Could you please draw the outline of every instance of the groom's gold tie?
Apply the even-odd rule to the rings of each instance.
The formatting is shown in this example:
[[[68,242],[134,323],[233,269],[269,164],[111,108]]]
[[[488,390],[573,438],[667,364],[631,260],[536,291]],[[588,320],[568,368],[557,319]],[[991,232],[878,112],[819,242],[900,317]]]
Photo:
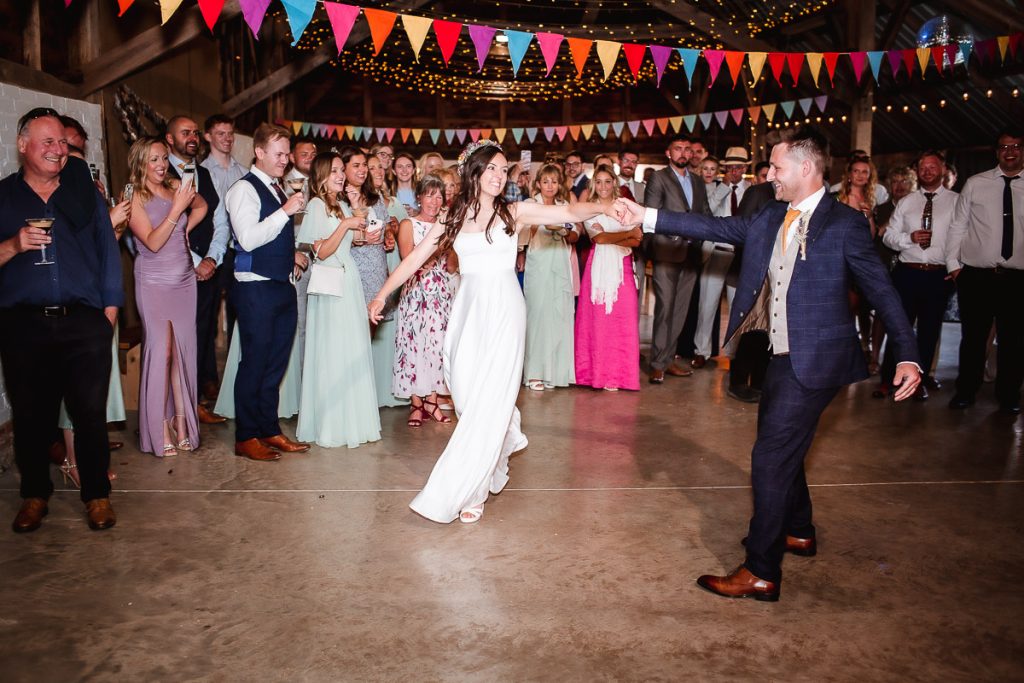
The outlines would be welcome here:
[[[788,231],[793,222],[801,215],[801,211],[794,209],[788,209],[782,227],[782,252],[785,253],[786,245],[787,245]]]

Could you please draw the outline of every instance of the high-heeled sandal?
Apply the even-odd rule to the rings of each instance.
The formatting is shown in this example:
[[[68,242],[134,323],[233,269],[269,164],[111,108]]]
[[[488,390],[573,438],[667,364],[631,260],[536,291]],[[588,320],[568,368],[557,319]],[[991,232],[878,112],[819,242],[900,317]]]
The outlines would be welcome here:
[[[171,457],[177,455],[177,449],[173,443],[167,443],[163,445],[162,454],[158,457]]]
[[[193,449],[189,436],[186,436],[176,442],[175,449],[182,451],[192,451]],[[179,418],[184,418],[184,415],[174,415],[176,424]],[[178,430],[174,429],[176,436],[178,435]],[[187,431],[187,427],[186,425],[185,431]]]
[[[468,524],[476,523],[481,519],[485,505],[481,504],[479,506],[475,506],[464,509],[460,512],[459,519],[461,523]]]
[[[81,489],[79,476],[77,470],[77,464],[71,463],[69,459],[65,458],[64,462],[60,465],[60,469],[65,487],[67,485],[69,480],[74,484],[75,488]]]
[[[441,423],[449,423],[452,421],[450,417],[444,414],[440,410],[439,403],[425,399],[423,401],[423,406],[433,406],[432,410],[425,410],[426,415],[435,421]]]
[[[422,426],[422,422],[425,412],[422,405],[420,406],[411,406],[409,417],[407,420],[407,426],[414,428]]]

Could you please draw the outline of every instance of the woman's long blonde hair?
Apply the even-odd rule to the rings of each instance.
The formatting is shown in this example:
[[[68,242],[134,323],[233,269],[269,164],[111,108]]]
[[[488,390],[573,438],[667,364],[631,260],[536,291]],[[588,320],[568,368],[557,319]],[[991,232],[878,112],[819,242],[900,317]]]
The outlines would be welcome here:
[[[319,198],[325,203],[328,215],[336,217],[342,216],[341,204],[338,193],[327,190],[327,182],[330,176],[334,159],[342,160],[341,154],[331,151],[317,154],[311,166],[310,191],[313,196]]]
[[[144,203],[154,197],[146,185],[146,173],[148,165],[151,147],[155,144],[159,144],[170,151],[165,141],[156,137],[142,137],[135,141],[131,147],[128,154],[129,174],[129,181],[133,186],[135,196],[139,197],[140,202]],[[162,186],[167,189],[173,191],[173,177],[168,171],[162,182]]]
[[[852,169],[854,164],[863,163],[868,165],[869,169],[869,177],[864,192],[864,198],[866,202],[870,207],[874,208],[876,204],[875,191],[878,179],[877,171],[874,165],[868,157],[862,157],[858,156],[851,159],[847,165],[841,181],[841,185],[838,195],[838,200],[843,203],[846,203],[851,191],[852,185]]]

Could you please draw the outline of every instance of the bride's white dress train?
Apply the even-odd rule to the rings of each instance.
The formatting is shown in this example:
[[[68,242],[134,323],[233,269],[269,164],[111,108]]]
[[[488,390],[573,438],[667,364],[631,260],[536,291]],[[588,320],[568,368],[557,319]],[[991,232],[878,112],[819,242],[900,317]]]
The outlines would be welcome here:
[[[443,348],[444,375],[451,392],[458,421],[446,448],[437,461],[425,486],[409,505],[415,512],[436,522],[448,523],[458,518],[461,511],[484,504],[489,493],[499,493],[508,481],[508,459],[511,454],[526,447],[527,439],[520,430],[520,414],[515,405],[521,385],[525,343],[526,308],[524,298],[515,274],[517,243],[515,235],[508,236],[500,224],[492,227],[490,243],[484,233],[460,233],[453,245],[459,259],[461,283],[452,305]]]

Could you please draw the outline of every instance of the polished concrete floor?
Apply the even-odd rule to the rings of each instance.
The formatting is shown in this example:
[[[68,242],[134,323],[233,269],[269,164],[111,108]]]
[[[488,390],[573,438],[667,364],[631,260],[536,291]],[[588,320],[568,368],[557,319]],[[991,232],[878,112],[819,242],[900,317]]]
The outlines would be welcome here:
[[[115,454],[117,528],[100,533],[87,530],[76,491],[58,490],[42,530],[24,536],[0,529],[0,681],[521,681],[1003,681],[1024,680],[1024,471],[1024,420],[996,414],[989,384],[975,408],[959,414],[947,410],[948,387],[924,404],[872,401],[868,382],[843,391],[826,413],[808,464],[821,546],[816,558],[786,557],[781,602],[725,601],[695,587],[696,575],[734,569],[750,508],[748,465],[757,409],[724,396],[724,371],[710,368],[634,393],[564,389],[519,397],[530,447],[512,460],[510,486],[489,502],[479,525],[438,525],[418,517],[405,506],[424,481],[451,428],[433,423],[415,432],[404,426],[405,410],[383,410],[384,439],[358,449],[319,450],[264,465],[231,456],[231,427],[204,428],[202,450],[162,461],[127,448]],[[6,524],[17,508],[16,477],[0,476],[0,516]],[[950,380],[950,339],[939,376]]]

